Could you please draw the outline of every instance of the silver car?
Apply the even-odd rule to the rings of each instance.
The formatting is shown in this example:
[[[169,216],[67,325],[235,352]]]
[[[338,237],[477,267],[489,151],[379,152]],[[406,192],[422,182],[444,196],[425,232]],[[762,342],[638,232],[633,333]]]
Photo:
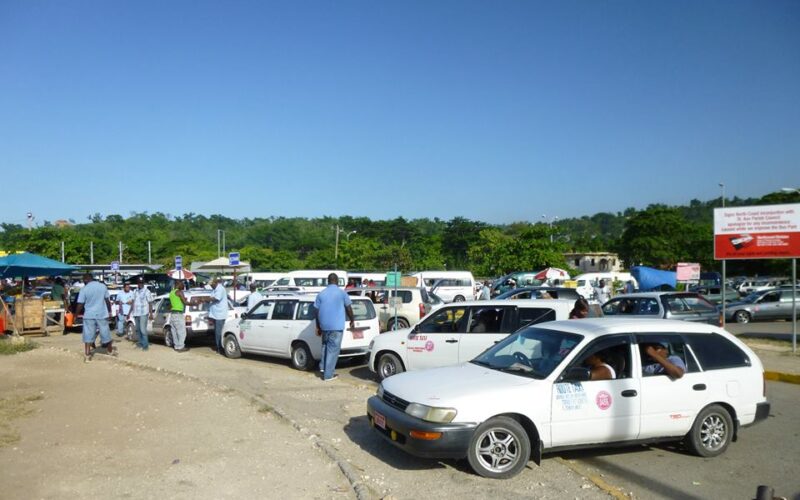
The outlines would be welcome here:
[[[726,315],[727,320],[739,323],[748,323],[754,320],[791,320],[792,316],[793,302],[792,288],[776,288],[752,293],[739,301],[727,304]],[[800,301],[800,293],[796,299]]]
[[[602,307],[604,316],[621,316],[661,318],[705,323],[721,327],[721,315],[718,307],[697,293],[689,292],[643,292],[617,296],[604,303]]]

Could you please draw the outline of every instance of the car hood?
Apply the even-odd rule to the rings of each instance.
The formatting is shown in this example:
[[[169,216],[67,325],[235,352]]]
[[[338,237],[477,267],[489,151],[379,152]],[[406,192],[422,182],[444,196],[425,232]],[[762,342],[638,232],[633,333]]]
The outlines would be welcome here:
[[[474,400],[484,394],[495,398],[502,392],[541,381],[498,371],[471,363],[464,363],[459,365],[402,373],[385,379],[382,383],[384,390],[404,400],[434,406],[454,406],[461,400],[466,398]]]

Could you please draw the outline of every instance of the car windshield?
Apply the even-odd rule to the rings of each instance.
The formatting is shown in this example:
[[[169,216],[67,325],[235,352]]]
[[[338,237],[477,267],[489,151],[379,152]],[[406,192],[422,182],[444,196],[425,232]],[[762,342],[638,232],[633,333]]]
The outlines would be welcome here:
[[[538,379],[546,378],[563,360],[583,338],[581,335],[573,334],[555,330],[543,329],[532,326],[518,331],[475,358],[471,363],[497,370],[526,377]]]

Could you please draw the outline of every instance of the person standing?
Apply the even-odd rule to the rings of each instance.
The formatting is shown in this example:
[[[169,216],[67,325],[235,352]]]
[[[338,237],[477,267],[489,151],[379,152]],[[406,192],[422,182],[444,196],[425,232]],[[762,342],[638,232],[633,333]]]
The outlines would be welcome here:
[[[137,348],[147,351],[149,347],[149,340],[147,330],[147,324],[148,320],[153,318],[152,302],[153,298],[149,291],[144,285],[144,280],[140,277],[137,282],[137,288],[133,293],[133,306],[130,311],[128,318],[133,316],[138,334],[139,340],[137,344]]]
[[[345,321],[345,316],[349,319],[350,329],[354,330],[355,326],[350,296],[338,287],[338,277],[334,272],[328,275],[328,286],[316,296],[314,305],[316,314],[316,335],[322,337],[322,354],[321,365],[324,382],[338,377],[334,372],[340,351]]]
[[[257,287],[255,283],[250,283],[250,294],[247,299],[247,310],[249,311],[263,299],[263,295],[259,292],[258,293]]]
[[[217,277],[212,282],[212,294],[210,298],[211,306],[210,305],[208,316],[214,320],[214,325],[216,349],[219,354],[223,354],[222,343],[222,332],[228,313],[228,299],[226,291],[221,278]]]
[[[490,296],[491,286],[489,281],[484,281],[484,282],[479,295],[478,300],[489,300]]]
[[[609,288],[605,285],[605,280],[601,279],[598,283],[598,286],[594,288],[595,296],[596,299],[601,306],[610,299],[610,292]]]
[[[84,362],[92,360],[95,335],[99,330],[101,341],[101,345],[106,348],[107,354],[116,356],[118,351],[114,348],[109,325],[109,319],[111,315],[111,306],[110,295],[105,284],[94,280],[90,273],[86,273],[83,278],[85,286],[80,291],[77,300],[76,316],[83,314],[83,329],[82,338],[85,350]]]
[[[176,352],[186,352],[189,350],[185,345],[186,337],[185,314],[185,309],[189,302],[186,298],[184,292],[184,282],[178,279],[169,294],[170,308],[170,314],[169,323],[171,328],[173,339],[173,346]]]
[[[131,290],[129,283],[125,283],[123,287],[123,291],[119,292],[116,297],[117,309],[117,336],[120,337],[124,336],[126,321],[129,318],[133,302],[133,293]]]

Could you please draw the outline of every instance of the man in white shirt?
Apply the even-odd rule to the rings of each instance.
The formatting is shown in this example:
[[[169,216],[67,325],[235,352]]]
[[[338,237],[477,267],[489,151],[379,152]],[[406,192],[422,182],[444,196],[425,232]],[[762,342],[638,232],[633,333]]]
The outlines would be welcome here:
[[[594,289],[596,299],[601,306],[610,299],[610,290],[608,286],[606,286],[605,282],[602,278],[598,283],[598,285]]]
[[[251,283],[249,288],[251,292],[247,299],[247,310],[249,311],[263,299],[263,295],[257,291],[257,287],[255,283]]]

